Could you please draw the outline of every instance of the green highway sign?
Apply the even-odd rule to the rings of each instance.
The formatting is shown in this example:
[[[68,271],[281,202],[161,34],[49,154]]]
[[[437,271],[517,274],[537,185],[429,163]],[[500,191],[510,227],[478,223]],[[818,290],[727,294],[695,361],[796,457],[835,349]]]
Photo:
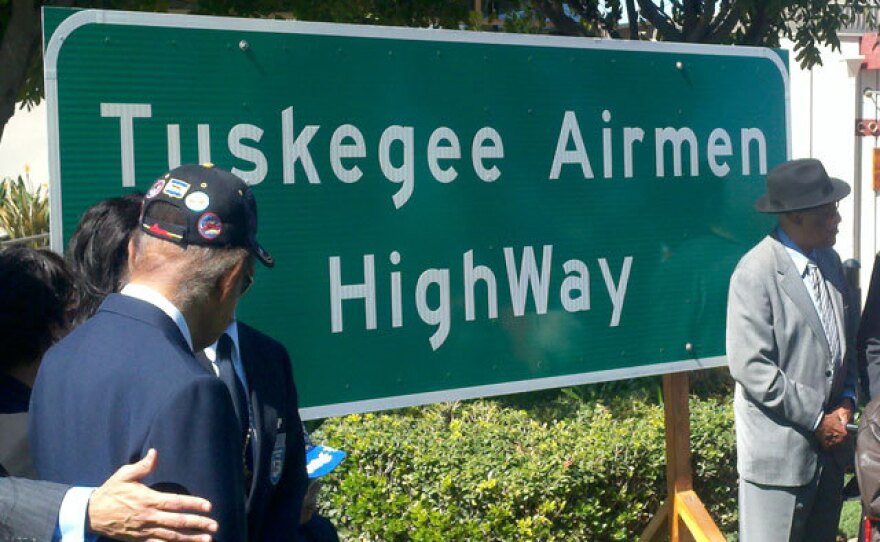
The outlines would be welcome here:
[[[180,163],[211,162],[234,171],[254,187],[260,210],[260,239],[277,260],[274,270],[260,270],[238,317],[282,341],[290,351],[305,418],[311,418],[722,365],[727,281],[738,258],[772,226],[751,207],[763,190],[765,172],[790,156],[787,60],[771,49],[709,46],[123,12],[44,9],[46,90],[49,113],[53,248],[61,249],[85,209],[99,199],[137,189],[145,192],[157,177]]]

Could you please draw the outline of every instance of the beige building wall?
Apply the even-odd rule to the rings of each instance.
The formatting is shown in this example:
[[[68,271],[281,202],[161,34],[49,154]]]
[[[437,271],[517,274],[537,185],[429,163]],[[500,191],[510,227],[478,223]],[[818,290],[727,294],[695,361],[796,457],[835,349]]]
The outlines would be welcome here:
[[[860,34],[841,35],[841,47],[838,52],[825,47],[822,54],[823,64],[810,70],[800,69],[791,53],[790,77],[792,146],[792,158],[813,157],[822,160],[830,175],[843,179],[853,187],[852,195],[841,202],[840,210],[842,218],[836,248],[843,259],[855,258],[862,263],[862,295],[866,294],[875,254],[880,250],[880,236],[878,232],[878,198],[873,189],[873,150],[880,146],[878,138],[857,136],[855,130],[857,118],[877,119],[880,115],[880,93],[875,100],[864,95],[866,90],[880,90],[880,71],[864,69],[860,52]]]

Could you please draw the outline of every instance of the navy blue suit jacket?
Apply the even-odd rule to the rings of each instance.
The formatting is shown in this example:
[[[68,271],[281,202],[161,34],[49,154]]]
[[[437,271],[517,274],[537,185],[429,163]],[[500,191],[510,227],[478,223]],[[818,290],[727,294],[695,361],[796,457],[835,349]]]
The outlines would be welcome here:
[[[298,411],[298,400],[289,357],[283,345],[253,328],[238,321],[239,351],[249,385],[250,403],[254,418],[253,424],[258,432],[255,449],[254,477],[247,502],[248,528],[251,542],[298,540],[300,513],[307,485],[307,475],[305,467],[305,448],[301,421]]]
[[[106,299],[96,315],[50,349],[44,357],[32,395],[30,415],[30,442],[35,464],[41,479],[74,485],[99,486],[120,466],[141,459],[150,447],[158,450],[157,470],[143,482],[160,489],[188,493],[209,499],[214,506],[210,515],[219,522],[220,529],[213,539],[219,542],[243,542],[246,538],[242,445],[231,398],[223,382],[196,360],[178,328],[166,314],[149,303],[116,293]]]

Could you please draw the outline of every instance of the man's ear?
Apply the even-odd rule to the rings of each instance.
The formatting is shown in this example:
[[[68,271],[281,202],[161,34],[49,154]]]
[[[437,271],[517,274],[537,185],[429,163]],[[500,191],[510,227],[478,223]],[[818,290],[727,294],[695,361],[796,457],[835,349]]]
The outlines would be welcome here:
[[[247,258],[245,257],[236,262],[229,270],[218,278],[217,285],[219,296],[221,300],[226,300],[229,295],[238,295],[241,281],[240,279],[243,273],[246,272]]]
[[[792,211],[779,215],[779,222],[782,224],[787,224],[793,226],[801,226],[803,222],[803,217],[801,212],[796,211]]]
[[[136,242],[135,238],[137,234],[135,231],[135,234],[130,236],[127,246],[127,258],[128,256],[127,269],[128,269],[127,273],[130,277],[132,267],[133,268],[136,256]]]

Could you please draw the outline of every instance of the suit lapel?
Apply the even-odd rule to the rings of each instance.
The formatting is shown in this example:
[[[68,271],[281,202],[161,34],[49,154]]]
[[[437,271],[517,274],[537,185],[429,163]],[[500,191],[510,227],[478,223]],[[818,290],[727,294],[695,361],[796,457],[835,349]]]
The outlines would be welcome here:
[[[830,355],[830,348],[820,319],[806,286],[782,243],[777,240],[772,243],[777,262],[777,270],[781,287],[798,308],[805,320],[823,345],[827,355]]]

